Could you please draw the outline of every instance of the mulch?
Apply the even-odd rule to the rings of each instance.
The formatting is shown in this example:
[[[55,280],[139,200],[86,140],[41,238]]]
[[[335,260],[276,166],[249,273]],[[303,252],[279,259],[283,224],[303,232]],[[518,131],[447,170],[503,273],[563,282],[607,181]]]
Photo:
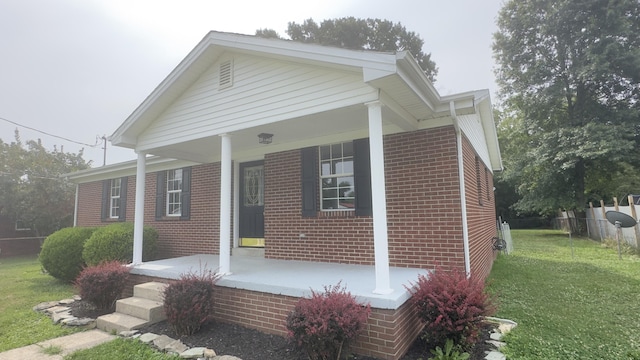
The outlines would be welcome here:
[[[307,360],[306,356],[298,351],[293,344],[285,338],[280,336],[267,334],[239,325],[214,321],[206,322],[197,333],[189,336],[178,337],[168,323],[164,321],[139,330],[143,333],[149,332],[181,340],[184,344],[190,347],[204,347],[212,349],[219,355],[232,355],[245,360]],[[94,318],[112,312],[96,309],[85,301],[77,301],[70,305],[72,314],[77,317],[90,317]],[[493,328],[488,325],[481,331],[481,340],[472,350],[470,360],[481,360],[485,358],[485,352],[493,349],[485,342]],[[422,340],[418,339],[411,347],[408,352],[401,360],[420,360],[427,359],[432,356]],[[357,355],[350,358],[354,360],[379,360],[375,358]]]

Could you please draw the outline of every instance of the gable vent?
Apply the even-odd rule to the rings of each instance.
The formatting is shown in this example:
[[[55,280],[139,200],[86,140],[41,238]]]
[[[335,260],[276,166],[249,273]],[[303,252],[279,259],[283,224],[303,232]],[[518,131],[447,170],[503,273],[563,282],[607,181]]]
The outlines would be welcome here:
[[[219,71],[219,89],[227,88],[232,86],[233,82],[232,61],[228,60],[220,64]]]

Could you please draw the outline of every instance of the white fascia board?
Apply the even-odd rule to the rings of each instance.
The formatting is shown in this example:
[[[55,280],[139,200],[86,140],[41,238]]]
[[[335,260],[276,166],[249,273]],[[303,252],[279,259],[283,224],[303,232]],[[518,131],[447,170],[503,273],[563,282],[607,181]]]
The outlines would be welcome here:
[[[126,176],[131,176],[136,174],[137,160],[133,160],[99,167],[87,169],[61,175],[59,177],[78,184],[116,178]],[[180,160],[153,156],[146,159],[146,169],[147,173],[184,167],[198,165],[199,163],[190,161]]]
[[[489,97],[487,96],[477,101],[478,112],[481,118],[481,122],[487,143],[491,164],[491,169],[494,171],[502,171],[503,167],[500,150],[499,142],[494,118],[492,105]]]
[[[430,110],[435,112],[437,106],[440,101],[440,96],[435,88],[424,72],[419,66],[417,62],[410,53],[406,51],[403,51],[396,54],[397,73],[401,78],[422,101]]]
[[[209,38],[211,43],[231,50],[235,49],[240,51],[267,54],[279,57],[346,66],[356,68],[368,68],[389,71],[395,71],[395,54],[365,50],[356,50],[305,43],[290,40],[261,38],[255,36],[211,31],[205,38]]]

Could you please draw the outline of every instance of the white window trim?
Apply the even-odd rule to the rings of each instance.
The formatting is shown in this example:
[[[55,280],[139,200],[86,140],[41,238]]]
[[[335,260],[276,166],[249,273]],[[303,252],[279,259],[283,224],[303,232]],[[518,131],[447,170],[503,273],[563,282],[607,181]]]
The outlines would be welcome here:
[[[344,142],[322,145],[318,147],[318,156],[319,176],[320,180],[319,183],[320,211],[325,212],[334,212],[355,211],[355,206],[351,208],[347,208],[327,209],[324,208],[323,185],[323,179],[337,178],[346,177],[350,177],[354,180],[352,186],[354,193],[355,191],[355,176],[353,171],[350,173],[343,173],[332,175],[322,175],[322,154],[321,147],[327,147],[331,148],[331,146],[339,144],[344,148],[344,144],[349,143],[353,144],[353,141],[344,141]],[[349,157],[351,157],[352,165],[354,166],[355,158],[353,154]],[[330,160],[338,158],[330,157]],[[354,205],[355,205],[355,201],[355,197],[353,197]],[[343,159],[346,157],[342,156],[341,158]]]
[[[121,177],[116,179],[111,179],[109,185],[109,218],[114,219],[119,219],[121,208],[120,210],[121,201],[119,202],[117,215],[114,215],[114,208],[113,204],[115,199],[120,199],[121,195],[121,186],[122,188]],[[114,183],[117,183],[118,195],[114,195]]]
[[[166,190],[165,213],[166,217],[178,217],[182,215],[182,203],[181,199],[182,187],[181,183],[180,189],[174,190],[169,188],[169,184],[170,178],[169,174],[172,172],[180,172],[180,178],[182,182],[182,169],[175,169],[173,170],[168,170],[166,175],[165,192]],[[172,194],[178,194],[178,202],[172,203],[180,205],[180,212],[174,213],[170,213],[169,208],[170,210],[170,200]],[[175,180],[175,174],[173,178]]]

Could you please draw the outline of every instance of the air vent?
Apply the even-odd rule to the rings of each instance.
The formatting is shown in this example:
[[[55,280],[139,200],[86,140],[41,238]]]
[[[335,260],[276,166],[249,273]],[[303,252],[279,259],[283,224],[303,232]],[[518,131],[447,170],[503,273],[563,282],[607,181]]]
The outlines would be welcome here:
[[[219,73],[219,89],[230,88],[233,84],[232,60],[228,60],[220,64]]]

